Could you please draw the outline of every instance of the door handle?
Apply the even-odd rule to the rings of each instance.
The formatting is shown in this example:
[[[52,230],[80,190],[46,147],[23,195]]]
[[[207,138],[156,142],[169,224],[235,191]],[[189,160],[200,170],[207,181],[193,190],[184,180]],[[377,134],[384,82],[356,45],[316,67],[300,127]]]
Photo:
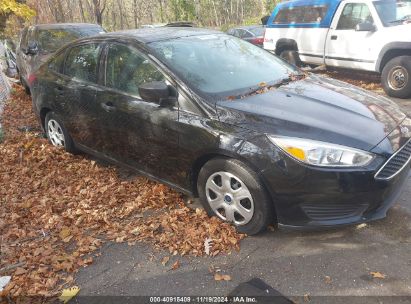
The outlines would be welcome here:
[[[115,110],[116,108],[112,102],[107,102],[102,104],[102,108],[108,112],[111,112]]]
[[[337,40],[338,36],[336,35],[332,35],[331,38],[331,40]]]

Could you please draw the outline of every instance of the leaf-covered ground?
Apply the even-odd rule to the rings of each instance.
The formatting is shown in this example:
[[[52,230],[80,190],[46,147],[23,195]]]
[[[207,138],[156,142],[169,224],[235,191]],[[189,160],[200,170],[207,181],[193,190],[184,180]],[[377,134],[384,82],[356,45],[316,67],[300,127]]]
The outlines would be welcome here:
[[[244,236],[236,233],[233,227],[214,218],[209,219],[203,210],[192,210],[186,206],[180,194],[161,184],[150,181],[144,178],[125,174],[118,168],[101,164],[85,155],[72,155],[50,145],[46,139],[42,138],[37,121],[32,111],[30,99],[20,87],[16,87],[12,97],[6,104],[4,115],[2,120],[5,132],[5,140],[0,146],[0,249],[0,276],[11,275],[13,280],[2,293],[10,296],[29,295],[56,296],[64,288],[74,285],[74,273],[80,268],[91,264],[103,243],[108,241],[127,242],[131,245],[137,242],[149,242],[156,248],[166,250],[175,255],[193,255],[197,256],[205,254],[204,242],[207,238],[214,240],[209,255],[215,255],[239,249],[239,242]]]
[[[380,82],[380,77],[378,74],[374,74],[360,71],[344,70],[337,70],[333,71],[332,70],[324,72],[318,72],[326,76],[340,80],[362,88],[368,90],[384,95],[385,94]]]

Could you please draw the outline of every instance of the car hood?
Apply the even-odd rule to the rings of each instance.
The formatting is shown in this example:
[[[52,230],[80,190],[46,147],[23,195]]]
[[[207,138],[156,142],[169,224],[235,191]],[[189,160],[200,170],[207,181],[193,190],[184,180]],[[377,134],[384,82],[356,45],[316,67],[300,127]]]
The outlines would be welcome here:
[[[390,42],[394,41],[405,42],[411,42],[410,36],[409,34],[411,31],[411,23],[406,23],[408,24],[399,24],[392,26],[383,28],[386,32],[384,36],[389,37]]]
[[[311,75],[302,80],[293,82],[262,94],[258,94],[241,99],[223,101],[217,102],[216,106],[219,119],[223,122],[254,130],[261,133],[311,139],[348,146],[363,150],[370,151],[392,132],[406,117],[396,104],[389,99],[340,81],[315,75]]]

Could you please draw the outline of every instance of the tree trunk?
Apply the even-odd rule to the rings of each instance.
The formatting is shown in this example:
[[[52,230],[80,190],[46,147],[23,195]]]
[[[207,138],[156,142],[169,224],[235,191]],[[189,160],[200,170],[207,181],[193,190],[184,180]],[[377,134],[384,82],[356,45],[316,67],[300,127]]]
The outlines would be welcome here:
[[[85,23],[86,21],[84,10],[83,4],[82,0],[79,0],[79,5],[81,17],[82,22]]]

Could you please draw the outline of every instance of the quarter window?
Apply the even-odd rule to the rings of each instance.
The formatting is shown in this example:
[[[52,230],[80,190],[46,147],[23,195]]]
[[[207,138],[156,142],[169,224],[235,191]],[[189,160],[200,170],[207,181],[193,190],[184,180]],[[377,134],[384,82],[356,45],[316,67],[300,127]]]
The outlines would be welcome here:
[[[356,26],[360,23],[368,22],[371,23],[374,23],[371,13],[367,4],[355,3],[350,3],[345,5],[337,26],[337,30],[355,30]]]
[[[109,46],[107,58],[106,71],[106,86],[112,88],[122,91],[126,93],[139,96],[139,86],[144,83],[156,81],[164,81],[165,79],[162,73],[146,58],[136,50],[123,45],[116,45],[118,44]]]
[[[285,8],[280,10],[276,16],[273,23],[276,24],[281,24],[304,23],[320,23],[324,18],[328,10],[328,6],[299,6],[297,7],[291,7]]]
[[[95,83],[97,83],[97,69],[99,60],[100,48],[99,44],[87,44],[74,47],[70,50],[66,60],[65,69],[65,73],[66,75],[79,80]]]

